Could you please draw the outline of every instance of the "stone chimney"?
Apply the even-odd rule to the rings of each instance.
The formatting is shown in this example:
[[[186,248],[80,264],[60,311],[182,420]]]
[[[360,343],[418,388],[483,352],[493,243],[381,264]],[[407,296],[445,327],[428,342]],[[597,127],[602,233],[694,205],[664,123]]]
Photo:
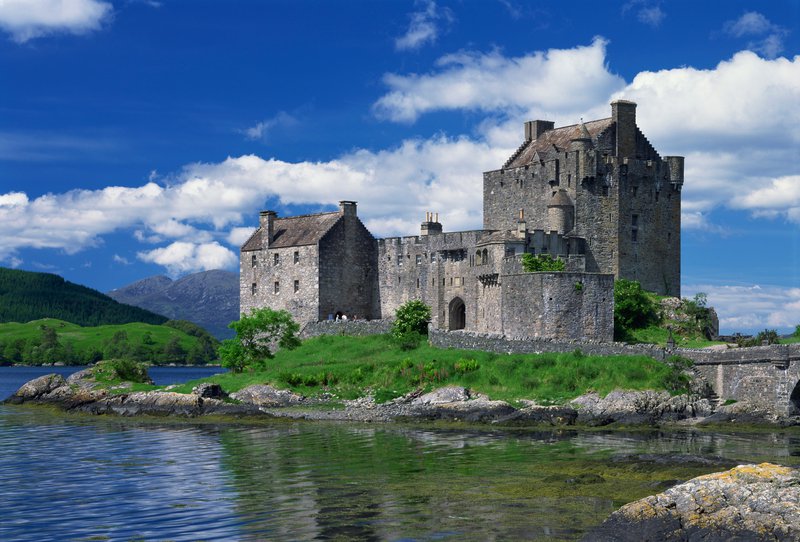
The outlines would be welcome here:
[[[619,158],[635,158],[636,150],[636,103],[624,100],[617,100],[611,103],[612,113],[612,119],[616,126],[616,156]]]
[[[340,210],[340,214],[343,216],[357,216],[357,202],[353,201],[348,201],[344,200],[339,202]]]
[[[438,220],[438,213],[426,212],[425,221],[422,222],[421,227],[420,235],[423,236],[438,234],[441,234],[443,231],[442,224]]]
[[[543,133],[554,129],[554,121],[536,120],[532,121],[528,121],[524,123],[525,141],[538,139],[539,136]]]
[[[267,210],[259,212],[259,220],[262,233],[262,246],[264,249],[268,248],[274,236],[274,224],[278,214],[275,211]]]
[[[519,209],[518,215],[517,226],[516,237],[520,239],[525,239],[527,235],[527,225],[524,214],[524,209]]]

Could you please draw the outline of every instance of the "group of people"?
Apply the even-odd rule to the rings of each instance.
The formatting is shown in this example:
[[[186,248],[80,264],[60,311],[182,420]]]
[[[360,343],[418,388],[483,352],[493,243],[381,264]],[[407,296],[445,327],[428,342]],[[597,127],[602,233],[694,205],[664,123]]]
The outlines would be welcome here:
[[[344,313],[340,311],[335,314],[328,314],[328,320],[341,321],[353,320],[357,320],[359,318],[355,315],[351,315],[350,317]]]

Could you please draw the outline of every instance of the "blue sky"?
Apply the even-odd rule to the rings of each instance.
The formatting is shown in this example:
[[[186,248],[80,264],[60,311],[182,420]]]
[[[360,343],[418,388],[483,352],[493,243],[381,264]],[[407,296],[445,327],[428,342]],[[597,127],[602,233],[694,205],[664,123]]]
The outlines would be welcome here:
[[[0,265],[61,274],[69,280],[106,291],[154,274],[180,275],[210,268],[238,269],[238,247],[256,225],[259,209],[277,209],[281,215],[331,210],[340,199],[357,199],[361,218],[376,236],[416,233],[426,210],[438,211],[446,230],[477,228],[481,223],[481,172],[498,168],[521,142],[523,120],[548,119],[559,125],[609,116],[612,98],[636,100],[639,125],[661,154],[686,156],[686,179],[683,196],[683,296],[705,291],[719,312],[723,331],[793,328],[800,320],[800,5],[797,0],[715,2],[631,0],[602,3],[510,0],[393,2],[389,1],[3,0],[0,13]]]

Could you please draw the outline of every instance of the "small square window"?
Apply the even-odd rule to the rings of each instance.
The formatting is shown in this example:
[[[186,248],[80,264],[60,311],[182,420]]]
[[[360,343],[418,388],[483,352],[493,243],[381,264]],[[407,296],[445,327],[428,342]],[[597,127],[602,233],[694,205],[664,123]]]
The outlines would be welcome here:
[[[296,265],[298,263],[300,258],[299,251],[295,251],[293,256],[293,260]]]
[[[280,254],[276,253],[274,253],[273,256],[273,264],[275,265],[279,265],[280,261]]]
[[[294,280],[294,292],[298,292],[299,290],[299,280]]]
[[[274,281],[274,293],[277,294],[280,292],[280,284],[277,280],[275,283]]]

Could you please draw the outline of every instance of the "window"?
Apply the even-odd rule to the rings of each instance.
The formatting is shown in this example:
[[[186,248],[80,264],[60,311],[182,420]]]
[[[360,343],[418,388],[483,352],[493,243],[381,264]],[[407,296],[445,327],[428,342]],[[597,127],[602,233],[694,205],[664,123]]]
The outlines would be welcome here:
[[[638,188],[637,186],[632,186],[631,189],[631,197],[635,197],[634,198],[637,196]]]
[[[632,217],[632,222],[631,222],[634,227],[638,226],[638,216],[637,214],[633,214]]]
[[[418,255],[420,254],[416,255],[416,265],[421,265],[422,261],[422,255]]]
[[[251,257],[251,267],[256,267],[257,265],[257,255],[255,254],[254,253]]]
[[[274,293],[277,294],[280,292],[280,283],[277,281],[275,281],[274,284]]]
[[[299,251],[295,251],[293,256],[293,260],[296,265],[298,263],[300,258]]]
[[[280,256],[278,253],[274,253],[273,256],[273,265],[279,265],[280,261]]]
[[[631,234],[632,240],[633,242],[637,242],[638,240],[638,230],[634,229],[632,229]]]
[[[418,277],[416,280],[416,288],[419,289],[420,287],[420,280]]]
[[[256,284],[255,282],[251,284],[251,294],[254,295],[256,294],[257,290],[257,282]]]
[[[294,291],[295,293],[299,291],[299,280],[294,280]],[[297,254],[296,252],[295,254]]]

